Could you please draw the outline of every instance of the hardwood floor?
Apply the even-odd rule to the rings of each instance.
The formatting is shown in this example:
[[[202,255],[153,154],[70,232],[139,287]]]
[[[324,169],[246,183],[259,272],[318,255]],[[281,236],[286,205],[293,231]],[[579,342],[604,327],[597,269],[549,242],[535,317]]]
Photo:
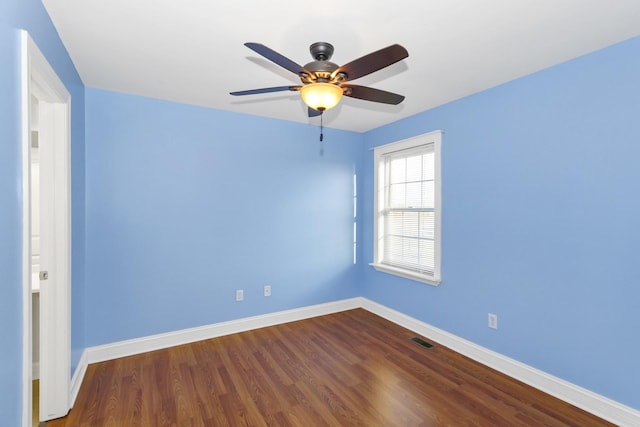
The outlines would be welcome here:
[[[32,383],[32,427],[36,427],[40,425],[39,418],[39,380],[33,380]]]
[[[47,427],[94,426],[435,426],[600,426],[612,425],[570,405],[507,377],[437,344],[429,350],[410,340],[415,334],[362,309],[349,311],[242,333],[95,364],[89,366],[75,405],[67,417],[49,422]]]

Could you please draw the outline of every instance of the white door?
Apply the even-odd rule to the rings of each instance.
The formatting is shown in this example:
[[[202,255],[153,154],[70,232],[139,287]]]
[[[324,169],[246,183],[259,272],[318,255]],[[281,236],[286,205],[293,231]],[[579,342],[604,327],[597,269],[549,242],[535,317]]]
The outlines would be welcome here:
[[[69,314],[70,286],[68,243],[65,230],[69,228],[64,223],[67,216],[66,207],[65,195],[66,191],[60,191],[60,174],[64,174],[64,162],[60,162],[56,147],[63,139],[60,118],[65,115],[55,110],[63,109],[64,105],[39,100],[40,186],[40,231],[41,250],[40,261],[41,269],[40,280],[40,422],[66,415],[69,409],[70,353]]]
[[[23,104],[23,131],[30,135],[30,112],[34,98],[33,108],[37,108],[40,155],[40,262],[41,269],[40,297],[40,422],[67,415],[70,405],[70,292],[70,107],[70,95],[31,38],[23,31]],[[25,313],[25,335],[23,352],[25,364],[23,376],[26,397],[23,410],[23,425],[27,427],[31,412],[31,341],[32,337],[31,316],[31,275],[27,274],[25,278]],[[23,249],[23,258],[28,256],[29,272],[31,260],[31,224],[23,228],[23,244],[28,250]],[[30,186],[24,185],[23,203],[27,212],[23,212],[23,221],[30,222],[29,208]],[[23,156],[29,157],[31,144],[27,135],[23,140]],[[28,163],[23,160],[23,179],[29,182]]]

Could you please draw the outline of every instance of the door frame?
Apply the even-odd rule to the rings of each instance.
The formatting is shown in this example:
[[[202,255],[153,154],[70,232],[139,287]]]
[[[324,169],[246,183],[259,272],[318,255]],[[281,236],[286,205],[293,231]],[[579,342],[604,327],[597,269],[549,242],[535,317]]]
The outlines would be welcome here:
[[[22,184],[22,266],[23,308],[23,388],[22,392],[23,412],[23,427],[30,427],[32,422],[32,338],[31,219],[31,97],[37,97],[41,118],[39,128],[51,150],[41,151],[41,168],[46,161],[51,165],[50,178],[55,189],[52,199],[55,220],[41,225],[50,228],[55,251],[42,258],[46,249],[41,249],[41,270],[49,270],[54,274],[52,286],[41,285],[40,302],[41,313],[40,320],[40,376],[41,380],[40,407],[47,412],[44,418],[49,419],[65,416],[70,408],[71,354],[71,270],[70,137],[71,97],[66,88],[35,43],[26,31],[21,30],[20,38],[21,42]]]

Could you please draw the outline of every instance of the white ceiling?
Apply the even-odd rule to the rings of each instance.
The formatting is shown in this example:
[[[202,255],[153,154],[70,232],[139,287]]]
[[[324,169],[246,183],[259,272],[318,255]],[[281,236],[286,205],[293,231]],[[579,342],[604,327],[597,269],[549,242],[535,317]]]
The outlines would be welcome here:
[[[305,123],[318,123],[320,118],[309,119],[297,92],[285,92],[239,97],[229,96],[230,91],[299,84],[297,76],[268,61],[244,46],[244,41],[261,43],[302,65],[312,60],[307,47],[313,42],[326,41],[335,45],[332,61],[340,65],[394,43],[402,44],[409,52],[408,59],[352,82],[405,95],[405,101],[396,107],[344,97],[339,106],[325,113],[325,125],[345,130],[366,131],[624,40],[640,35],[640,0],[395,0],[386,2],[357,0],[304,2],[288,0],[42,0],[54,23],[85,85],[90,87]]]

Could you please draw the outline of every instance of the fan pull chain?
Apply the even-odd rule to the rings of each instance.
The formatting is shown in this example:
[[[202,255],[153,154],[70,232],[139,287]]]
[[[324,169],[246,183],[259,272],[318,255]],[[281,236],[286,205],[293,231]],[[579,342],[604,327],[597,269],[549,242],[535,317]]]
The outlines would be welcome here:
[[[320,115],[321,119],[320,134],[320,142],[324,141],[323,140],[323,113],[322,111]]]

